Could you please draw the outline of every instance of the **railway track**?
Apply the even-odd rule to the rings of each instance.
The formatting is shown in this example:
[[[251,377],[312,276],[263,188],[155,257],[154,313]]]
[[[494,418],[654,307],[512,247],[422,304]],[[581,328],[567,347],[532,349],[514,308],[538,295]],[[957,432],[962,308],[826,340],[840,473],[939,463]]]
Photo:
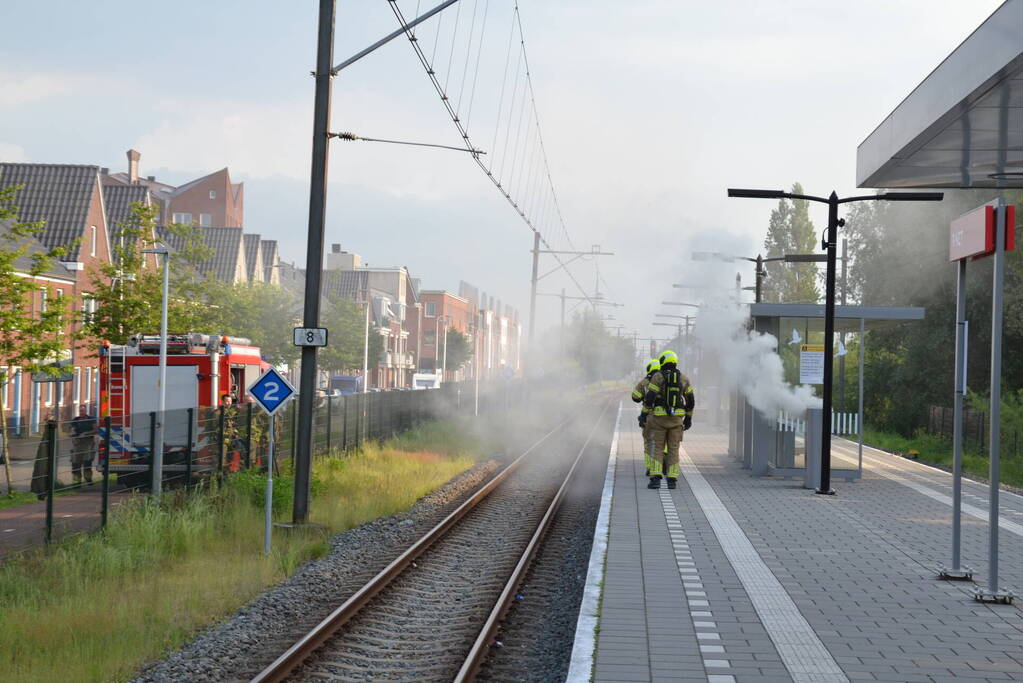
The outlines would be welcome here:
[[[295,643],[251,681],[260,682],[291,680],[384,680],[473,681],[494,643],[494,637],[508,608],[516,601],[518,588],[554,520],[586,452],[612,403],[604,402],[584,437],[574,437],[571,430],[579,425],[579,416],[568,419],[546,434]],[[569,458],[563,454],[573,440]]]

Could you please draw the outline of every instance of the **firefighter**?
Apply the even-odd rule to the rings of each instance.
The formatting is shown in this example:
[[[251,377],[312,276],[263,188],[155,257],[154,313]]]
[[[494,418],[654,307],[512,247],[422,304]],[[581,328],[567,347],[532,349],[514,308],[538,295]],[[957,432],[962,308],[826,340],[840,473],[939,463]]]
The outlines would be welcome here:
[[[641,404],[641,412],[638,419],[642,432],[644,447],[644,458],[646,469],[645,476],[649,476],[652,463],[652,445],[649,428],[647,421],[650,411],[642,402],[646,394],[649,381],[652,376],[660,367],[659,359],[650,359],[646,366],[646,374],[635,387],[631,395],[633,401]]]
[[[666,350],[659,357],[659,368],[648,381],[644,404],[651,412],[649,419],[652,444],[651,456],[653,460],[648,488],[659,489],[662,475],[667,477],[668,489],[675,489],[680,472],[679,463],[679,449],[683,431],[691,428],[695,397],[689,379],[678,370],[678,356],[674,351]]]

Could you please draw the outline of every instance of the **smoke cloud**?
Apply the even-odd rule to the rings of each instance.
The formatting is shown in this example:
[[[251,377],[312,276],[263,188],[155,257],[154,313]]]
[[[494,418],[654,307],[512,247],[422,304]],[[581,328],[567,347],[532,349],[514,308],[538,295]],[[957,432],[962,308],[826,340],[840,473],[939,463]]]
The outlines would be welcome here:
[[[778,341],[773,335],[747,330],[748,314],[744,308],[726,300],[719,300],[699,308],[694,331],[696,341],[705,353],[715,353],[720,360],[721,383],[731,390],[739,390],[757,411],[772,419],[781,411],[794,415],[803,415],[808,408],[821,407],[821,399],[814,396],[812,387],[807,385],[793,386],[785,382],[782,360],[777,353]]]

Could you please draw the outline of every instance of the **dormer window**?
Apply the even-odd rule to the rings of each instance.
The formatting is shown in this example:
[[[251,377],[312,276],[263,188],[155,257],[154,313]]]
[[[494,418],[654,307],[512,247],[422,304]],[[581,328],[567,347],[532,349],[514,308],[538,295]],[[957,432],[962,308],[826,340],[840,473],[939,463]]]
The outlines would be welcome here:
[[[210,190],[209,193],[209,198],[212,200],[217,198],[217,194],[216,190]]]

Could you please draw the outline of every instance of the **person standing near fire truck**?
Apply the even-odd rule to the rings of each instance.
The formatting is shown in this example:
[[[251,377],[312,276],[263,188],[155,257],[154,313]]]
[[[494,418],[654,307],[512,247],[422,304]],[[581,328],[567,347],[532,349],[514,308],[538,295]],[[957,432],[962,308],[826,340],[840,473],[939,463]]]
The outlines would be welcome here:
[[[93,477],[93,461],[95,453],[95,437],[97,433],[97,423],[96,418],[88,415],[87,406],[83,405],[79,409],[79,414],[71,420],[70,425],[72,444],[71,460],[73,481],[77,485],[82,483],[83,473],[86,483],[92,483]]]

